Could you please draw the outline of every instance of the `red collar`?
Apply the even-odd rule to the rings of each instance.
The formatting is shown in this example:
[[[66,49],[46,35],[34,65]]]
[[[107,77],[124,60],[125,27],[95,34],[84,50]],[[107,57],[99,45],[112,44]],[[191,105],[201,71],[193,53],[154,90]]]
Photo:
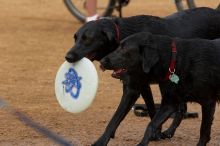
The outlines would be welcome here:
[[[173,39],[172,43],[171,47],[172,45],[172,47],[171,61],[170,62],[169,69],[164,79],[165,81],[170,79],[170,75],[174,73],[175,71],[176,57],[177,51],[176,47],[176,43]]]
[[[116,23],[113,22],[113,23],[115,27],[116,35],[116,39],[118,43],[120,42],[120,38],[119,27]]]

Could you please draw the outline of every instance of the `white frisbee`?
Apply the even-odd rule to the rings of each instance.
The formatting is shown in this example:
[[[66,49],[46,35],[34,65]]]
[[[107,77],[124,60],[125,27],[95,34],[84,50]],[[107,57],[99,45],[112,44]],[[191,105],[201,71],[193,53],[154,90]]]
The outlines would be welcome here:
[[[98,77],[96,69],[94,65],[89,59],[85,58],[82,59],[75,63],[69,63],[66,61],[61,65],[56,75],[55,82],[55,91],[56,97],[58,101],[62,108],[69,112],[74,113],[78,113],[83,111],[87,109],[92,103],[95,97],[97,91],[98,85]]]

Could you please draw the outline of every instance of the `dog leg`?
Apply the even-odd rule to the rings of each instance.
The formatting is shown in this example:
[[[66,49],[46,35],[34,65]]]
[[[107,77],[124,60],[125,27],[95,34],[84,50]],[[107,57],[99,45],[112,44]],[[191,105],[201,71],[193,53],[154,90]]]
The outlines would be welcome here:
[[[206,146],[206,145],[209,141],[210,140],[211,128],[212,122],[214,118],[214,115],[216,103],[215,101],[211,101],[211,102],[206,101],[206,103],[203,103],[202,106],[202,120],[200,132],[200,138],[198,143],[197,146]]]
[[[172,138],[176,130],[176,129],[180,124],[183,118],[185,113],[187,110],[187,105],[185,103],[181,103],[183,104],[180,104],[178,110],[175,114],[174,120],[173,121],[171,125],[168,129],[163,132],[162,133],[162,137],[163,139],[168,138]]]
[[[162,103],[161,101],[161,106],[159,110],[156,114],[152,120],[149,124],[146,130],[143,138],[141,142],[136,146],[144,146],[148,145],[149,141],[150,141],[151,137],[154,137],[154,135],[157,129],[169,118],[171,114],[177,110],[176,104],[178,104],[178,102],[175,103],[175,98],[173,98],[170,96],[163,96]],[[166,97],[168,97],[169,98],[165,100]]]
[[[149,84],[145,84],[145,86],[142,86],[141,90],[141,94],[147,107],[149,115],[151,119],[152,120],[156,113],[156,110],[154,102],[153,97],[150,86]],[[154,135],[156,136],[154,137],[152,137],[151,140],[160,140],[162,137],[161,131],[162,127],[159,127]]]
[[[140,95],[140,90],[138,91],[137,89],[133,89],[132,86],[134,86],[134,84],[131,86],[127,85],[123,85],[123,95],[120,103],[118,107],[118,108],[113,116],[113,117],[110,122],[106,128],[105,132],[104,133],[92,146],[106,146],[110,139],[110,138],[114,138],[114,135],[116,130],[120,123],[125,117],[132,107],[137,100]]]
[[[150,86],[149,85],[149,84],[144,85],[146,86],[142,86],[141,90],[141,94],[147,107],[150,118],[153,119],[154,115],[155,117],[156,111],[154,103],[153,97]]]

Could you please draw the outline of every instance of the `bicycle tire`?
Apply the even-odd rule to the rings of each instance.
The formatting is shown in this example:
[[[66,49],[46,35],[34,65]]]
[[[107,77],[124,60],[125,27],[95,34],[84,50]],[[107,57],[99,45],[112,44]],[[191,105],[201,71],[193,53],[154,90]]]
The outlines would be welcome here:
[[[85,14],[84,14],[78,9],[76,7],[72,1],[73,0],[63,0],[64,3],[67,8],[72,15],[80,21],[84,23],[86,21],[86,17]],[[114,8],[115,8],[116,0],[109,0],[109,1],[105,9],[102,13],[103,14],[98,14],[102,17],[110,16],[113,12]]]
[[[185,6],[184,8],[183,0],[175,0],[175,4],[178,11],[182,11],[187,8]],[[195,2],[193,1],[195,0],[186,0],[187,5],[189,9],[195,8],[196,6]]]
[[[180,11],[184,10],[184,6],[183,5],[182,0],[175,0],[176,9],[179,11]]]
[[[195,8],[196,6],[195,2],[193,1],[195,0],[187,0],[187,4],[189,9]]]

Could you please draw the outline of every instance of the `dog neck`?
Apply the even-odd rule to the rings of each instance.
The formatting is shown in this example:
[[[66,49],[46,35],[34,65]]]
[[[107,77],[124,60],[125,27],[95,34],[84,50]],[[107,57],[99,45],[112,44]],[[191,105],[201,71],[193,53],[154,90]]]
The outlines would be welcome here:
[[[152,68],[153,74],[155,74],[158,80],[159,79],[160,81],[164,81],[165,77],[167,80],[167,76],[169,77],[170,74],[168,72],[170,67],[172,72],[173,71],[176,63],[176,57],[175,60],[175,64],[172,60],[172,56],[174,55],[172,52],[172,48],[174,48],[173,43],[174,40],[175,42],[175,49],[173,50],[176,50],[176,46],[177,40],[175,40],[171,38],[170,37],[157,35],[158,36],[155,36],[157,41],[155,42],[158,44],[156,44],[159,56],[159,60],[157,64]]]
[[[162,21],[162,19],[158,17],[146,15],[137,15],[139,16],[135,16],[124,18],[114,18],[112,19],[114,23],[118,25],[119,29],[120,39],[120,41],[131,35],[139,32],[148,31],[153,33],[156,29],[157,30],[162,28],[158,25],[154,25],[158,23],[160,22],[158,21]]]

